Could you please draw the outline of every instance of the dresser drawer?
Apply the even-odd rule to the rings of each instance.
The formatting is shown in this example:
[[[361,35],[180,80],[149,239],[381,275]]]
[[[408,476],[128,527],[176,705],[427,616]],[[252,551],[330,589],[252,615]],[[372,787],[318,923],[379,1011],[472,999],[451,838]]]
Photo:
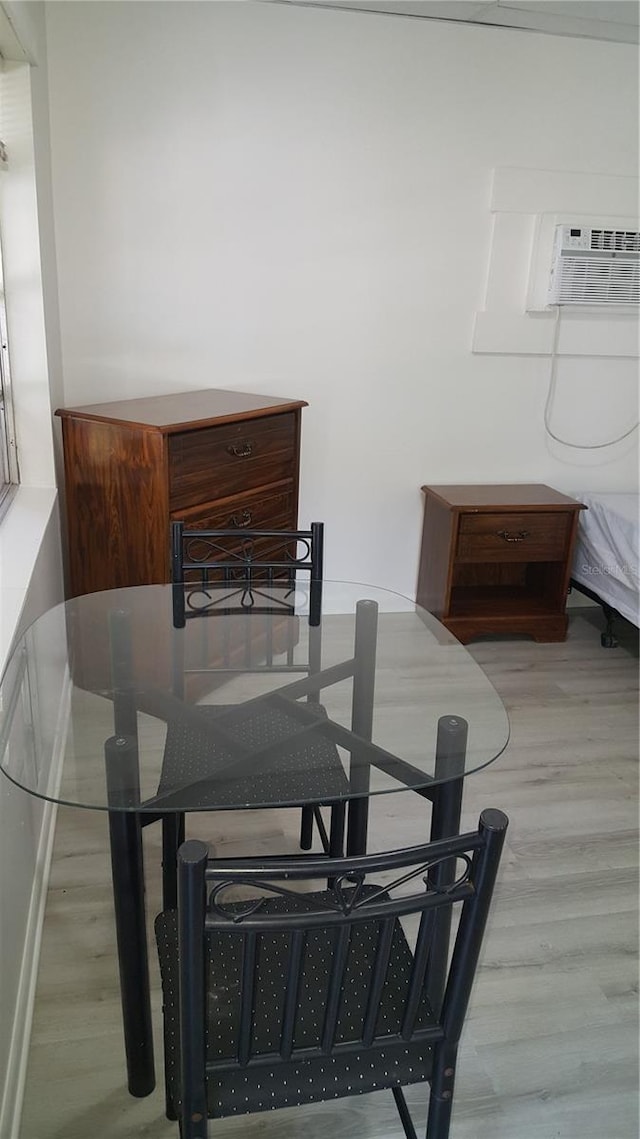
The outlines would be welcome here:
[[[212,502],[194,509],[175,512],[171,520],[183,520],[187,529],[203,529],[238,530],[238,542],[224,542],[224,550],[230,552],[240,551],[243,535],[247,530],[293,530],[297,528],[295,513],[295,484],[291,482],[265,492],[259,491],[238,496],[227,501],[224,506]],[[255,543],[255,558],[266,558],[282,548],[281,540],[265,538]],[[190,556],[207,558],[211,552],[203,545],[202,550],[195,542],[190,544]]]
[[[171,511],[235,495],[252,487],[257,487],[294,477],[296,469],[296,417],[294,413],[278,415],[177,434],[169,438],[169,502]],[[227,526],[221,520],[216,526]],[[255,529],[258,522],[250,523]]]
[[[224,503],[211,502],[194,508],[174,511],[171,516],[171,520],[183,520],[187,529],[214,529],[289,530],[297,529],[294,515],[295,497],[295,484],[288,481],[283,484],[266,491],[255,491],[232,497]]]
[[[565,557],[572,523],[572,514],[568,512],[539,512],[531,513],[502,512],[464,514],[460,515],[456,556],[459,561],[479,562],[484,561],[549,561],[560,560]]]

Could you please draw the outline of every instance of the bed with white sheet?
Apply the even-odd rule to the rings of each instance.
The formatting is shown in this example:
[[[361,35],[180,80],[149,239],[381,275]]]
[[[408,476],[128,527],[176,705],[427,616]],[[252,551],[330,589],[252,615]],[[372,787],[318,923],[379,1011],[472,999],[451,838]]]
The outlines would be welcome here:
[[[572,586],[601,603],[607,622],[607,628],[601,639],[604,646],[609,647],[617,643],[612,628],[613,618],[619,613],[636,626],[640,625],[639,536],[639,495],[630,493],[604,493],[588,492],[574,496],[589,508],[580,512],[578,531],[571,580]]]

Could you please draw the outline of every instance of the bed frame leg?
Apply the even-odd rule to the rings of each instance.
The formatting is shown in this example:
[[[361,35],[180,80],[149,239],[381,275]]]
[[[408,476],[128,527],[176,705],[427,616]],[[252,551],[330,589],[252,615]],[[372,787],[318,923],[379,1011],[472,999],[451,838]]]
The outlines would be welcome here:
[[[603,613],[606,621],[606,626],[605,630],[601,635],[601,646],[607,648],[613,648],[618,647],[618,641],[613,630],[613,625],[614,619],[617,615],[617,611],[607,604],[601,601]]]
[[[573,588],[598,603],[602,610],[605,620],[605,630],[601,635],[601,645],[605,648],[613,648],[618,647],[618,640],[614,632],[613,626],[615,618],[620,617],[620,613],[614,608],[606,602],[596,593],[581,583],[571,577],[569,585],[569,593]]]

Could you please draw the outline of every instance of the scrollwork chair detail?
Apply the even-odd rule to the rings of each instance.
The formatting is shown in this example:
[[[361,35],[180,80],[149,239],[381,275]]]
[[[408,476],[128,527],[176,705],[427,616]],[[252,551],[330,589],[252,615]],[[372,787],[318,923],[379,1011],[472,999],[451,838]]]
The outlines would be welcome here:
[[[309,1103],[386,1088],[392,1090],[407,1139],[417,1139],[401,1086],[427,1080],[431,1087],[426,1139],[448,1139],[458,1047],[481,946],[508,821],[502,811],[485,810],[476,831],[407,850],[338,860],[332,863],[332,888],[318,892],[301,892],[315,879],[327,878],[327,856],[305,855],[292,859],[209,861],[205,844],[189,841],[179,849],[179,910],[162,912],[155,921],[164,995],[165,1064],[169,1118],[179,1118],[182,1139],[207,1139],[207,1119]],[[461,911],[442,1008],[434,1012],[428,1000],[431,938],[437,912],[460,905]],[[445,890],[435,889],[433,869],[444,860],[461,860],[461,867]],[[261,895],[251,900],[224,901],[227,892],[241,886]],[[411,949],[400,920],[414,916],[419,927]],[[391,874],[393,881],[379,885],[369,877]]]
[[[310,613],[312,624],[317,624],[320,617],[321,586],[323,574],[324,527],[322,523],[312,523],[309,530],[287,531],[257,531],[242,529],[246,522],[239,516],[235,528],[223,530],[187,530],[181,521],[172,522],[172,582],[184,587],[174,595],[174,619],[179,628],[190,618],[219,605],[221,595],[208,588],[215,583],[234,590],[236,603],[245,608],[253,608],[257,598],[276,606],[286,603],[285,598],[293,593],[301,578],[308,585],[310,596]],[[268,591],[275,585],[281,587],[275,596]]]

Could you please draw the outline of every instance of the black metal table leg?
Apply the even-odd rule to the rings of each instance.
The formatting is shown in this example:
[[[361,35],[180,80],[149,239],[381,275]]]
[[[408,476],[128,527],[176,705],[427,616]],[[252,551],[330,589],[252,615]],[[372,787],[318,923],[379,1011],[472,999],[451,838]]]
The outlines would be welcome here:
[[[146,924],[142,829],[142,816],[134,809],[140,802],[140,785],[136,705],[134,692],[130,612],[118,610],[109,614],[112,695],[114,707],[114,735],[105,744],[106,775],[109,803],[114,809],[109,811],[109,825],[113,890],[128,1087],[132,1096],[143,1097],[153,1092],[155,1081]]]
[[[312,581],[310,587],[310,606],[309,621],[307,633],[309,640],[308,658],[309,662],[309,677],[316,675],[321,671],[321,595],[322,585],[321,581]],[[314,825],[316,816],[312,805],[302,806],[301,819],[300,844],[301,850],[312,850]],[[310,687],[306,698],[309,703],[320,703],[320,689],[316,687]]]
[[[442,782],[431,791],[433,805],[430,839],[434,841],[459,834],[468,727],[467,722],[460,717],[451,715],[441,717],[438,722],[434,779]],[[441,907],[436,913],[435,918],[431,954],[430,982],[427,995],[435,1014],[439,1015],[444,992],[450,941],[451,917],[451,907]],[[429,876],[429,886],[443,891],[454,882],[456,873],[455,860],[448,860],[438,865]]]
[[[372,737],[377,640],[378,604],[371,600],[362,600],[357,603],[356,610],[352,707],[352,732],[368,742]],[[357,795],[349,800],[347,839],[347,856],[366,853],[367,841],[370,777],[370,762],[363,756],[359,756],[356,744],[352,750],[350,780],[351,790]]]
[[[135,738],[115,736],[105,742],[105,755],[110,803],[122,809],[109,810],[109,825],[113,890],[128,1086],[131,1094],[138,1097],[149,1095],[155,1087],[155,1079],[146,929],[142,831],[139,813],[126,808],[126,803],[136,802],[137,764],[137,746]]]
[[[163,911],[177,909],[177,855],[179,847],[185,840],[185,814],[178,812],[164,814],[161,821],[162,829],[162,897]]]

